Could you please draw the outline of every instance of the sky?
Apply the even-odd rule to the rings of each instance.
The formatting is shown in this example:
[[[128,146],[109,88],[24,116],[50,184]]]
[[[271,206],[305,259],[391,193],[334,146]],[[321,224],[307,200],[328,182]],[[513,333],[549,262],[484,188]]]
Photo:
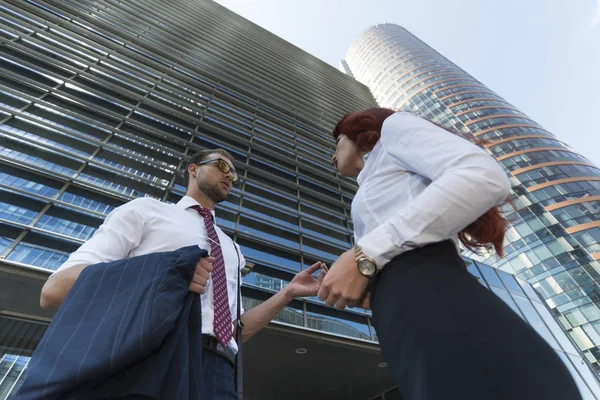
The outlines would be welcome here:
[[[216,0],[222,5],[337,68],[352,42],[362,31],[375,24],[386,22],[401,25],[532,118],[596,165],[600,166],[600,79],[600,0],[353,0]]]

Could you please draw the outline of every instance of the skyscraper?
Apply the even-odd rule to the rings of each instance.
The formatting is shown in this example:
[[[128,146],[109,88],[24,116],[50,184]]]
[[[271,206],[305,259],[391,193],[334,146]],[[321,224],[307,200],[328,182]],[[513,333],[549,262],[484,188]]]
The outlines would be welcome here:
[[[519,110],[402,27],[392,24],[381,24],[367,29],[353,42],[340,68],[368,86],[381,106],[415,113],[470,138],[483,139],[488,150],[506,168],[513,186],[512,196],[517,211],[508,205],[505,209],[511,222],[506,241],[506,257],[499,259],[484,259],[499,269],[513,273],[531,283],[544,299],[562,325],[600,373],[600,173],[600,169]]]
[[[242,182],[217,209],[217,223],[240,244],[247,259],[256,265],[245,278],[244,296],[247,308],[265,299],[291,279],[294,273],[320,259],[330,263],[351,246],[348,206],[356,184],[337,175],[330,161],[335,146],[328,134],[345,110],[375,106],[369,89],[325,63],[211,1],[183,0],[106,1],[72,0],[60,1],[0,1],[0,86],[0,400],[21,381],[27,360],[53,314],[39,308],[39,291],[44,281],[82,242],[89,238],[112,209],[140,195],[176,203],[185,191],[181,170],[191,155],[199,149],[221,147],[233,154]],[[361,398],[369,398],[394,385],[385,371],[367,311],[337,311],[314,299],[292,301],[272,325],[247,344],[248,393],[265,400],[283,387],[300,398],[311,398],[311,391],[352,389]],[[331,380],[324,372],[318,380],[308,362],[332,370],[332,360],[356,360],[356,365],[345,371],[343,379]],[[252,374],[259,374],[269,366],[269,378],[252,379]],[[296,371],[288,366],[298,364],[297,379],[282,379]]]
[[[175,203],[185,192],[181,170],[189,156],[200,148],[224,147],[236,157],[235,164],[243,183],[217,209],[217,223],[240,244],[247,259],[256,265],[244,279],[244,307],[251,308],[282,288],[297,271],[320,259],[329,263],[351,246],[349,204],[357,184],[337,175],[328,162],[335,146],[328,135],[343,113],[377,105],[366,86],[209,0],[141,0],[125,2],[110,0],[65,0],[60,2],[8,0],[0,2],[1,33],[0,96],[0,400],[15,392],[24,377],[28,360],[53,314],[39,308],[39,290],[50,273],[93,232],[112,209],[135,197],[148,196]],[[269,326],[245,344],[245,390],[247,399],[304,399],[309,398],[372,399],[394,387],[379,350],[368,311],[330,309],[316,299],[294,300]],[[540,332],[566,362],[582,391],[591,400],[598,387],[585,364],[525,282],[473,261],[468,269]]]

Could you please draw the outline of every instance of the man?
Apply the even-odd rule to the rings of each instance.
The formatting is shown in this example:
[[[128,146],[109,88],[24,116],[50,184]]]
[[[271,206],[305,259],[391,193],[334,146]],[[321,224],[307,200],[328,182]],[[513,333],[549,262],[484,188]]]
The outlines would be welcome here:
[[[189,290],[201,295],[203,341],[212,351],[204,350],[204,356],[212,360],[210,364],[226,370],[231,380],[216,379],[216,371],[204,371],[203,379],[207,382],[207,389],[226,394],[224,398],[235,398],[233,375],[233,366],[228,359],[237,352],[238,346],[234,339],[235,317],[237,313],[237,293],[239,269],[246,264],[238,246],[214,224],[214,206],[226,199],[232,187],[239,179],[233,165],[233,157],[224,149],[201,151],[193,155],[188,164],[185,173],[188,193],[176,204],[168,204],[149,198],[139,198],[114,209],[91,239],[85,243],[48,279],[41,292],[41,307],[54,310],[59,307],[83,269],[90,265],[159,252],[171,251],[187,246],[196,245],[210,251],[211,257],[202,258],[197,264]],[[244,326],[242,340],[246,340],[268,324],[284,306],[297,297],[316,296],[327,268],[324,263],[319,262],[297,274],[285,288],[264,302],[243,314],[241,319]],[[319,269],[323,270],[316,279],[311,275]],[[210,389],[211,384],[220,387]],[[215,352],[215,348],[223,350]]]

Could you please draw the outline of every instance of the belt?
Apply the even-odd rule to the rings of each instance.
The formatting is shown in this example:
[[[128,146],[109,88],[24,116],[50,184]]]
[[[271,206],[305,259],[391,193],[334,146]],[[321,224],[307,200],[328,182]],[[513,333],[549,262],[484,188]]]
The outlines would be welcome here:
[[[202,335],[203,348],[209,351],[222,356],[228,360],[231,364],[235,366],[236,362],[236,356],[233,351],[229,348],[221,345],[216,337],[208,335]]]

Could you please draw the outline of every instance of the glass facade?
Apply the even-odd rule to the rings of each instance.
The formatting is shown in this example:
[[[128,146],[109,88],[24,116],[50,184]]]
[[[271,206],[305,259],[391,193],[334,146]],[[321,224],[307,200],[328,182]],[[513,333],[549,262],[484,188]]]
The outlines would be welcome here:
[[[222,147],[233,153],[242,181],[218,210],[218,223],[241,244],[249,261],[256,263],[263,285],[274,272],[284,280],[317,260],[331,261],[351,246],[348,200],[356,189],[355,183],[336,174],[329,161],[335,146],[328,133],[345,110],[372,106],[376,103],[365,86],[211,1],[184,1],[185,10],[156,1],[119,3],[77,0],[57,4],[30,1],[1,3],[2,32],[0,91],[0,222],[2,229],[0,256],[3,260],[50,270],[56,269],[72,251],[91,236],[109,212],[134,197],[147,196],[176,203],[185,191],[181,170],[189,156],[199,149]],[[202,38],[190,43],[189,37]]]
[[[92,234],[111,210],[136,197],[149,196],[167,202],[177,202],[185,192],[181,170],[192,153],[200,149],[222,147],[233,153],[242,182],[217,209],[217,223],[240,244],[247,260],[256,265],[244,279],[243,293],[245,307],[250,309],[287,285],[295,273],[320,260],[330,263],[352,245],[349,205],[357,183],[338,175],[329,162],[335,146],[328,133],[345,112],[376,106],[376,102],[366,86],[215,3],[205,0],[112,2],[108,0],[0,1],[0,58],[0,302],[0,400],[8,399],[23,382],[28,360],[52,317],[37,306],[40,283]],[[377,348],[377,337],[370,323],[370,311],[330,309],[316,298],[294,300],[276,317],[274,325],[329,339],[361,348]],[[585,362],[556,325],[529,285],[475,262],[470,262],[471,273],[489,280],[491,287],[544,336],[569,364],[584,394],[597,390],[587,376]],[[294,373],[314,375],[313,369]]]
[[[600,169],[541,126],[402,27],[390,23],[367,28],[351,45],[344,64],[354,77],[368,86],[380,105],[402,111],[412,112],[470,138],[482,139],[488,151],[506,168],[513,186],[511,195],[515,208],[507,204],[505,210],[511,223],[505,243],[506,257],[499,259],[487,255],[473,256],[501,270],[513,273],[532,284],[552,311],[564,330],[575,340],[579,348],[600,374]]]
[[[217,209],[217,223],[240,244],[247,260],[255,264],[254,271],[243,279],[246,307],[263,301],[286,284],[294,274],[320,259],[329,264],[352,245],[349,221],[349,201],[357,184],[338,175],[329,162],[336,145],[330,137],[334,124],[348,110],[376,106],[369,89],[339,71],[213,2],[192,0],[173,2],[150,0],[126,2],[81,0],[37,1],[0,1],[0,232],[0,263],[8,268],[51,272],[60,266],[72,251],[91,236],[110,211],[133,198],[145,196],[176,203],[185,192],[182,170],[192,153],[205,148],[224,148],[234,155],[241,182]],[[294,301],[275,319],[292,326],[376,345],[368,311],[334,311],[316,299]],[[44,330],[33,314],[0,319],[0,400],[15,392],[34,344],[27,347],[29,332]]]

